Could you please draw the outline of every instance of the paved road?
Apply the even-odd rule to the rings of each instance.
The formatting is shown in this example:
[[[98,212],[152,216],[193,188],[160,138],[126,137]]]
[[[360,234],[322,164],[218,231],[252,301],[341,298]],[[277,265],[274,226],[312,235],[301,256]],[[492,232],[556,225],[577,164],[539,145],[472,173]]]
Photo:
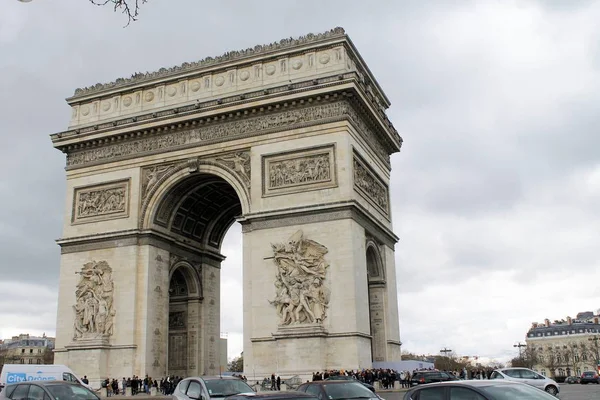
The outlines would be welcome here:
[[[590,384],[586,385],[574,384],[570,385],[566,384],[562,384],[560,387],[561,391],[559,395],[559,400],[600,400],[600,385],[594,385]],[[405,391],[397,391],[391,392],[379,391],[380,396],[386,400],[402,400],[404,395]]]

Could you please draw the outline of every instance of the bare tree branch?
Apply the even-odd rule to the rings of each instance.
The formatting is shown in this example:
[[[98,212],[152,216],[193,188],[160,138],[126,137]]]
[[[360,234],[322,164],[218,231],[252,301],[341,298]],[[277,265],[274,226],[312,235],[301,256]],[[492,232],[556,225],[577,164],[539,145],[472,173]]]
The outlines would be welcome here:
[[[93,4],[99,6],[104,6],[108,4],[112,4],[115,12],[119,10],[127,16],[128,20],[127,24],[123,27],[127,27],[132,21],[136,21],[139,14],[139,9],[141,5],[147,2],[147,0],[88,0]]]

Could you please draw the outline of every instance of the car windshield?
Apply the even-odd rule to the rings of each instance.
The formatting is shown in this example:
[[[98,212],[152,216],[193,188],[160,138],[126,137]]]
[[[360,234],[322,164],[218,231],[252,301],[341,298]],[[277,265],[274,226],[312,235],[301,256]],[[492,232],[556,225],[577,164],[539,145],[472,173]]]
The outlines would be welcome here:
[[[324,384],[323,387],[327,395],[328,400],[347,399],[353,399],[370,398],[374,397],[373,393],[362,385],[356,382],[344,382],[346,383],[332,384]]]
[[[331,380],[350,380],[354,379],[354,378],[347,376],[330,376],[330,377],[326,379]]]
[[[213,379],[205,381],[210,397],[221,397],[233,395],[241,393],[252,393],[253,391],[251,387],[241,380],[237,379]]]
[[[51,385],[47,385],[47,388],[56,400],[99,400],[99,397],[92,392],[86,388],[82,386],[65,384],[55,384]]]
[[[557,398],[539,389],[526,385],[491,385],[481,387],[479,388],[496,400],[555,400]]]

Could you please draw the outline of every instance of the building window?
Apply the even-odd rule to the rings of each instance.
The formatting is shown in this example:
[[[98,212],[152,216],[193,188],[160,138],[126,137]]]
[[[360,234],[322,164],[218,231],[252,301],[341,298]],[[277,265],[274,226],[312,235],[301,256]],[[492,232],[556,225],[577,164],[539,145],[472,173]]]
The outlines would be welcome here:
[[[41,360],[38,358],[37,360],[37,364],[42,364]]]
[[[546,371],[547,370],[543,369],[540,371],[541,375],[546,376]]]
[[[29,364],[33,364],[33,359],[29,359],[28,362]]]
[[[25,364],[25,361],[22,357],[21,360],[21,364]]]
[[[33,349],[30,349],[30,354],[33,354]]]
[[[584,353],[582,356],[582,360],[585,361],[587,361],[587,354]]]
[[[38,353],[41,353],[43,351],[40,349],[38,349]]]
[[[560,368],[558,370],[559,376],[565,376],[565,372],[564,369]]]
[[[581,369],[579,368],[577,368],[576,371],[577,376],[581,376]]]
[[[25,353],[25,349],[22,349],[22,352],[20,353],[24,354]]]

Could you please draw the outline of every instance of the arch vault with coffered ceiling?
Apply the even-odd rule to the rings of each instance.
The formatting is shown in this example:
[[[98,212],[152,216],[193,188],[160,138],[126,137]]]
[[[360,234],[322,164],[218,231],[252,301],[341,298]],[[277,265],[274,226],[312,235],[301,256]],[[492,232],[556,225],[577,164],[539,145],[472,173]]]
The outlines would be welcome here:
[[[243,227],[243,293],[244,371],[247,376],[307,375],[316,370],[370,367],[374,361],[392,361],[401,359],[394,254],[397,238],[392,231],[390,197],[390,155],[400,150],[402,140],[385,114],[390,103],[344,30],[337,28],[324,33],[307,35],[153,72],[79,89],[67,100],[73,111],[68,130],[51,135],[53,146],[66,154],[67,200],[61,247],[61,263],[55,360],[96,381],[108,377],[218,374],[219,370],[220,296],[221,243],[229,227],[237,220]]]

